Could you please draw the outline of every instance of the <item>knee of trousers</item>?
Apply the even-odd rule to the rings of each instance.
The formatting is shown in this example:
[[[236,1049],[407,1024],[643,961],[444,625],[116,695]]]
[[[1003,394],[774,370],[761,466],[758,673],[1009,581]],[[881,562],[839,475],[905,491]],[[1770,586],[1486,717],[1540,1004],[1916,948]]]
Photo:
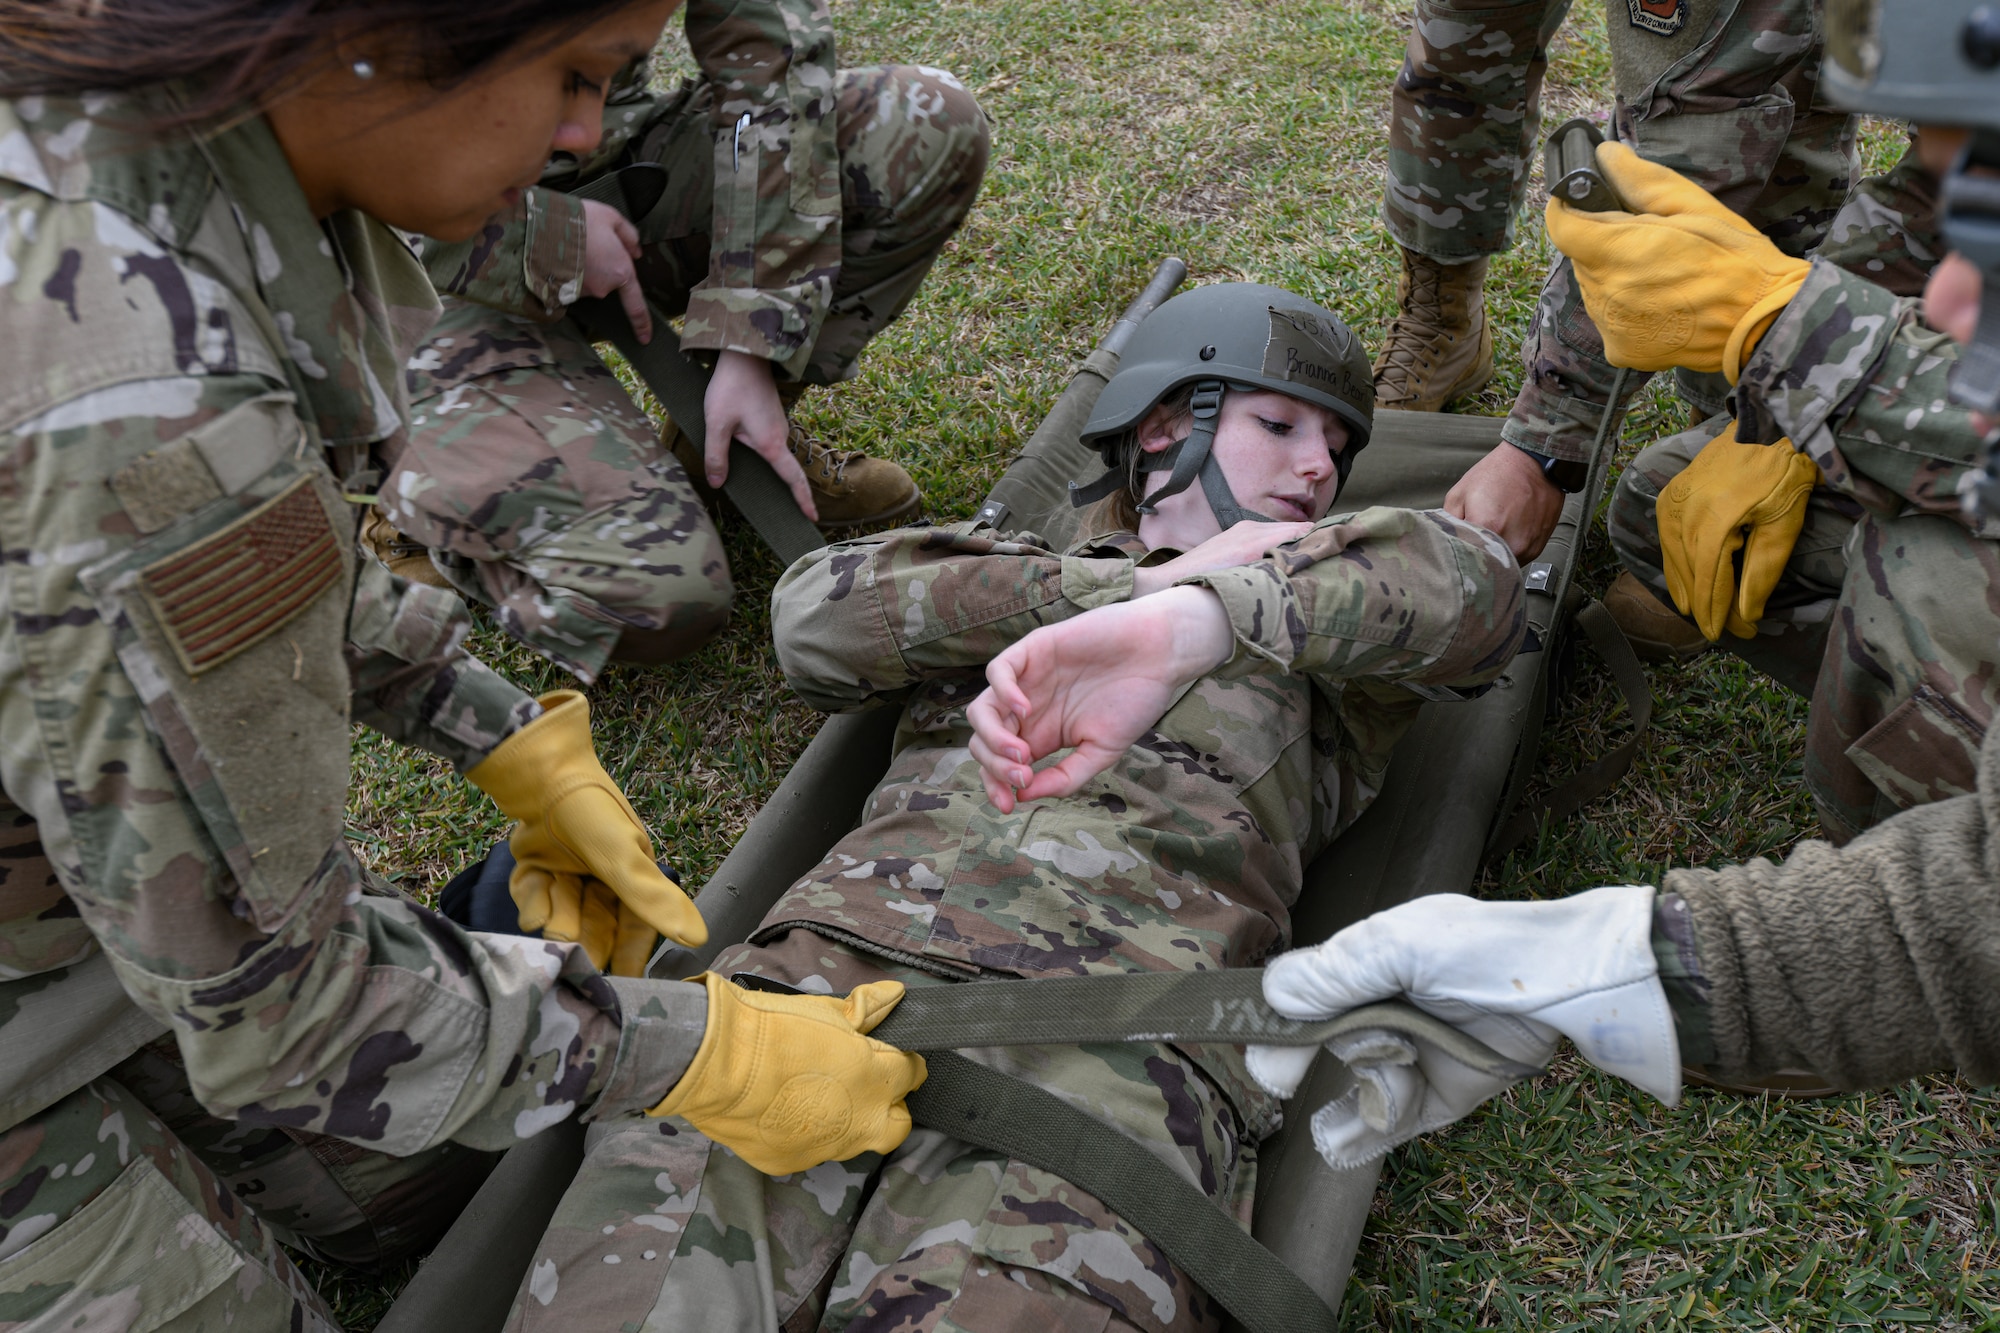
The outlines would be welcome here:
[[[1620,476],[1606,509],[1606,530],[1612,548],[1623,566],[1643,582],[1664,591],[1665,583],[1657,509],[1658,493],[1654,479],[1641,471],[1634,462]]]
[[[897,220],[916,228],[930,223],[947,232],[955,230],[970,210],[982,182],[990,155],[990,125],[978,102],[955,76],[915,66],[896,66],[880,73],[898,91],[904,124],[893,133],[893,158],[863,168],[892,202],[889,209]],[[871,97],[867,111],[872,117],[875,104]],[[871,144],[883,142],[870,135]]]
[[[1972,791],[1977,785],[1978,756],[2000,699],[1989,665],[2000,638],[2000,616],[1989,606],[1988,591],[2000,578],[2000,544],[1979,540],[1946,518],[1915,516],[1890,520],[1870,519],[1858,527],[1848,546],[1849,570],[1812,706],[1805,777],[1825,812],[1830,806],[1850,828],[1865,827],[1891,812]]]
[[[562,590],[614,623],[650,630],[711,625],[717,630],[727,620],[734,598],[733,581],[719,535],[688,487],[667,481],[657,488],[574,519],[565,530],[518,553],[516,559],[529,580],[540,587]]]

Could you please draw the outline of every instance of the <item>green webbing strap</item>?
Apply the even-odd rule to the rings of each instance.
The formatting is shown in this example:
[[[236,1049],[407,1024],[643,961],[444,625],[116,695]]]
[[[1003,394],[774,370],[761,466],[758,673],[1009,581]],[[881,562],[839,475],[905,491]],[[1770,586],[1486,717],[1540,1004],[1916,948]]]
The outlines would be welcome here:
[[[1537,808],[1517,810],[1491,838],[1484,855],[1488,860],[1502,855],[1535,833],[1545,820],[1551,824],[1566,818],[1614,787],[1631,768],[1649,728],[1654,704],[1649,682],[1632,646],[1605,606],[1593,598],[1578,612],[1576,620],[1610,670],[1633,719],[1631,734],[1618,747],[1582,768],[1547,796]]]
[[[871,1035],[900,1047],[927,1052],[928,1079],[907,1101],[914,1121],[1055,1174],[1091,1194],[1149,1239],[1251,1333],[1333,1330],[1338,1320],[1320,1296],[1204,1193],[1143,1145],[1041,1088],[965,1059],[953,1047],[1141,1041],[1308,1046],[1359,1030],[1386,1030],[1425,1041],[1475,1070],[1512,1079],[1540,1071],[1500,1055],[1453,1026],[1400,1001],[1370,1005],[1319,1023],[1282,1017],[1263,1002],[1261,968],[1207,972],[1117,974],[949,984],[912,989]]]
[[[1489,838],[1481,859],[1490,861],[1506,854],[1543,826],[1568,817],[1616,785],[1629,770],[1649,728],[1654,701],[1647,676],[1626,636],[1603,606],[1594,599],[1584,604],[1574,617],[1612,673],[1634,722],[1631,734],[1619,747],[1583,768],[1545,797],[1537,809],[1517,809]],[[1581,601],[1580,590],[1573,589],[1572,578],[1608,472],[1616,426],[1622,418],[1621,406],[1629,370],[1618,368],[1594,438],[1584,501],[1558,581],[1544,590],[1555,604],[1548,640],[1575,599]]]
[[[706,436],[704,402],[709,374],[682,354],[678,338],[665,320],[654,310],[652,341],[640,345],[617,301],[608,298],[577,302],[570,310],[588,338],[612,343],[689,439],[699,444]],[[731,443],[725,495],[786,565],[826,544],[826,540],[801,511],[785,483],[762,457],[740,443]]]
[[[1316,1046],[1360,1030],[1385,1030],[1425,1042],[1466,1066],[1492,1077],[1519,1079],[1542,1071],[1506,1058],[1455,1027],[1402,1001],[1373,1004],[1324,1021],[1308,1022],[1283,1017],[1263,1002],[1261,969],[1243,968],[1203,972],[1114,974],[963,983],[915,988],[870,1035],[904,1049],[924,1052],[985,1046],[1150,1041],[1189,1044]]]
[[[1198,1188],[1145,1147],[1040,1088],[992,1070],[949,1052],[928,1055],[928,1079],[907,1101],[914,1120],[960,1140],[1046,1170],[1089,1192],[1140,1232],[1252,1333],[1332,1333],[1338,1322],[1334,1311],[1298,1276]]]

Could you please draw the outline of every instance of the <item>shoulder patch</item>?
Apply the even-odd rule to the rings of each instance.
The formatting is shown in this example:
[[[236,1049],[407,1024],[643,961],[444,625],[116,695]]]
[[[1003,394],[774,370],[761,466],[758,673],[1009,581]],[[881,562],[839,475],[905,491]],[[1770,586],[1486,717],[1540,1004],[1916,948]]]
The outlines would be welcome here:
[[[1627,0],[1631,27],[1663,36],[1671,36],[1679,33],[1686,23],[1689,0]]]
[[[311,604],[342,572],[340,546],[310,477],[302,477],[281,494],[226,527],[142,570],[143,585],[163,628],[190,677],[201,674],[261,641]]]

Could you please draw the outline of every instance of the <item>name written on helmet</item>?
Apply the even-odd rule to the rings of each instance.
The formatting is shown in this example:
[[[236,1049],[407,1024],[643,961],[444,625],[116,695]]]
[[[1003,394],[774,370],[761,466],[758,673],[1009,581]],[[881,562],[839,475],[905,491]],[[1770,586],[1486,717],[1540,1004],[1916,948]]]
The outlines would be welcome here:
[[[1327,393],[1344,399],[1352,397],[1357,389],[1347,355],[1352,332],[1342,326],[1336,326],[1308,312],[1270,309],[1270,335],[1264,353],[1263,372],[1273,378],[1312,385]]]

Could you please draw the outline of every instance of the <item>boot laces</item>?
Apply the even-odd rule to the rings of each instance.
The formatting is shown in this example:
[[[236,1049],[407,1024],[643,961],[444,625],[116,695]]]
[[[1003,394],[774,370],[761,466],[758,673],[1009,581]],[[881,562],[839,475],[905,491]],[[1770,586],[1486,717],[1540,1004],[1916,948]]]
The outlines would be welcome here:
[[[789,427],[789,443],[791,450],[809,476],[819,478],[828,488],[842,483],[846,468],[851,460],[860,456],[857,451],[833,448],[795,423]]]
[[[1388,331],[1378,365],[1379,394],[1387,401],[1416,396],[1417,386],[1456,339],[1446,327],[1447,313],[1443,282],[1446,266],[1419,256],[1407,264],[1408,290]],[[1471,313],[1468,309],[1466,323],[1470,332]]]

